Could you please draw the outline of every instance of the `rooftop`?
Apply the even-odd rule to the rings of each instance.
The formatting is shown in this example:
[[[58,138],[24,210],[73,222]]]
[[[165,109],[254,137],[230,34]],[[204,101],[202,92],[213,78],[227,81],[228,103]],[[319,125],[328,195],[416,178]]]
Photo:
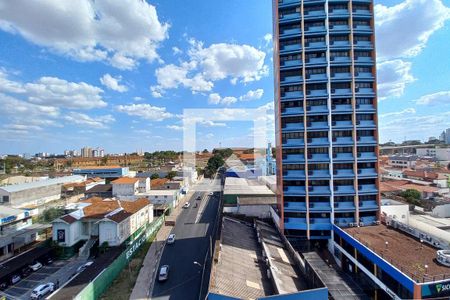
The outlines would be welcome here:
[[[96,193],[101,193],[112,192],[112,185],[110,184],[98,184],[91,188],[87,191],[85,192],[89,194]]]
[[[267,277],[265,270],[265,263],[262,257],[261,248],[257,242],[257,237],[252,225],[247,223],[242,223],[234,219],[223,217],[223,224],[221,246],[219,262],[213,267],[210,290],[215,293],[245,299],[255,299],[266,296],[271,295],[273,292],[270,281]]]
[[[274,193],[265,185],[260,183],[256,180],[251,180],[243,178],[227,177],[225,181],[224,193],[225,195],[229,194],[248,195],[259,195],[274,196]]]
[[[117,179],[113,181],[112,180],[112,184],[134,184],[139,181],[139,178],[123,177],[121,177]]]
[[[160,186],[164,184],[170,180],[166,178],[158,178],[156,179],[152,179],[150,183],[151,188],[156,188],[154,187]]]
[[[412,279],[421,281],[425,278],[430,278],[443,276],[450,277],[450,268],[441,265],[436,262],[436,249],[412,237],[394,229],[383,225],[376,225],[378,226],[357,227],[343,229],[349,234],[404,273]],[[427,276],[425,266],[428,265]],[[388,244],[386,248],[386,241]]]
[[[10,193],[15,192],[19,192],[19,191],[31,189],[44,187],[54,185],[60,185],[72,182],[81,182],[85,180],[85,176],[75,175],[71,175],[73,176],[68,176],[60,177],[32,182],[20,184],[5,186],[1,186],[0,189],[4,190]]]
[[[122,168],[121,166],[117,165],[113,165],[111,166],[98,166],[84,167],[74,168],[74,170],[84,170],[101,169],[118,169]]]

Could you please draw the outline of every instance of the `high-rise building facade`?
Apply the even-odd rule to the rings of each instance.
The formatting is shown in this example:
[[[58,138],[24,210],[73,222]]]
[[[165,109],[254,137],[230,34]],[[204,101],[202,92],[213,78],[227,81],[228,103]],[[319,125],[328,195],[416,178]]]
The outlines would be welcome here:
[[[342,227],[374,225],[378,223],[380,203],[378,172],[378,135],[373,5],[373,0],[273,0],[274,33],[274,59],[277,178],[278,182],[278,208],[280,215],[280,226],[288,237],[309,240],[332,239],[332,224]]]

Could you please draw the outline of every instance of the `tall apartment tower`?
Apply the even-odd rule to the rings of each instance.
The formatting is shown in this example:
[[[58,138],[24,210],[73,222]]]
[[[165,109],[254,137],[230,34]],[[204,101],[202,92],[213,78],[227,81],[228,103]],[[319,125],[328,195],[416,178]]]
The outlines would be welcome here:
[[[325,240],[332,239],[333,226],[349,227],[374,225],[378,223],[380,203],[378,172],[378,134],[373,5],[373,0],[273,0],[276,143],[278,194],[278,208],[280,215],[280,226],[286,235],[294,239],[307,240]]]

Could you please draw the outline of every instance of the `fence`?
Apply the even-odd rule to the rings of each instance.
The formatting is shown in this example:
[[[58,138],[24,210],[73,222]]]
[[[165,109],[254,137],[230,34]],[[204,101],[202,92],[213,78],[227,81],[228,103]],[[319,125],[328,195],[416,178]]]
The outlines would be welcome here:
[[[107,289],[132,258],[138,249],[147,241],[155,235],[164,222],[164,214],[149,224],[140,233],[121,255],[116,259],[106,268],[92,281],[77,295],[73,298],[77,300],[90,300],[99,298],[103,292]]]

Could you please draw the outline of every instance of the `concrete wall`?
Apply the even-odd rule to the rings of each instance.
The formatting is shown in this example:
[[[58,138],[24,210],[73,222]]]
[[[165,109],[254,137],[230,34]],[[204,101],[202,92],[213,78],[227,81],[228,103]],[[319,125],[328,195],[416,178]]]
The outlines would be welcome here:
[[[435,216],[443,218],[449,218],[450,216],[450,204],[446,204],[444,205],[440,205],[435,207],[432,211],[432,215]]]
[[[58,241],[57,234],[59,229],[60,230],[65,230],[65,242],[60,242],[60,245],[68,247],[72,246],[79,241],[87,238],[84,236],[82,236],[81,227],[81,222],[78,221],[71,224],[69,224],[62,222],[57,222],[53,223],[52,236],[53,241]]]
[[[237,208],[237,212],[236,213],[251,217],[257,217],[262,219],[266,218],[270,218],[270,206],[268,205],[251,205],[239,206],[238,204]]]
[[[112,221],[101,221],[99,225],[99,245],[101,245],[105,242],[106,242],[111,246],[115,246],[119,244],[120,244],[118,240],[118,224]]]
[[[140,194],[141,193],[145,193],[151,190],[150,182],[150,178],[148,177],[144,178],[139,178],[138,189]]]
[[[9,205],[13,207],[34,206],[38,206],[51,201],[55,200],[60,199],[61,195],[61,190],[62,184],[56,184],[48,186],[42,187],[38,187],[30,189],[14,192],[9,193],[5,191],[0,188],[0,202],[3,196],[9,196]]]
[[[112,190],[113,196],[131,196],[136,194],[139,190],[139,182],[137,182],[133,184],[112,184],[113,189]]]
[[[407,224],[409,223],[409,205],[407,204],[397,204],[387,205],[383,204],[382,206],[381,204],[381,212],[386,214],[389,217],[400,222]]]

